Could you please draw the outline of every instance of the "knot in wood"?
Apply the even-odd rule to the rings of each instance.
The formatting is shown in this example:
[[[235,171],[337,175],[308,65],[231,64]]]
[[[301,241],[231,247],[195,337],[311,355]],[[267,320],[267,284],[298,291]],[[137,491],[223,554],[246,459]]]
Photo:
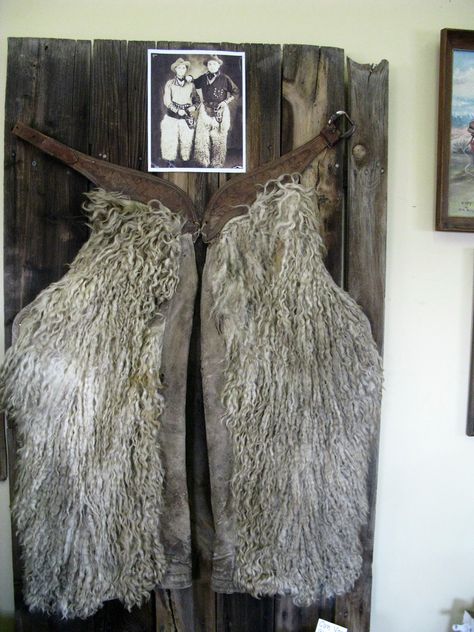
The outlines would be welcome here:
[[[365,146],[361,144],[358,144],[354,146],[352,150],[353,156],[356,161],[361,162],[366,158],[367,154],[367,150]]]

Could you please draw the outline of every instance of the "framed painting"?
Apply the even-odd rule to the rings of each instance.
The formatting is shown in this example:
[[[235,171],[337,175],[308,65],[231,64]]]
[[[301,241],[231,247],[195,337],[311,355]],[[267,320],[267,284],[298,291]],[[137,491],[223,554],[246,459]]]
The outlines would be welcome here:
[[[442,231],[455,231],[474,232],[474,31],[449,29],[443,29],[441,33],[438,131],[438,159],[436,229]]]

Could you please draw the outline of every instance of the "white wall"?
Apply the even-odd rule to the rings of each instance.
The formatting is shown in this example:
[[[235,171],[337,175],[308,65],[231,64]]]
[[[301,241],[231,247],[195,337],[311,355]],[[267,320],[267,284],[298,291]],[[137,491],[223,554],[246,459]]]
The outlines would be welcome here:
[[[372,632],[447,632],[466,606],[474,606],[474,439],[465,436],[472,298],[474,235],[434,233],[439,29],[444,27],[474,29],[474,7],[471,0],[301,0],[293,4],[288,0],[213,0],[178,3],[172,0],[0,0],[0,102],[3,109],[6,71],[6,36],[244,42],[303,43],[341,47],[358,62],[376,62],[385,57],[390,63],[388,246],[385,365],[386,381],[381,437],[374,568]],[[0,484],[0,613],[12,610],[7,484]]]

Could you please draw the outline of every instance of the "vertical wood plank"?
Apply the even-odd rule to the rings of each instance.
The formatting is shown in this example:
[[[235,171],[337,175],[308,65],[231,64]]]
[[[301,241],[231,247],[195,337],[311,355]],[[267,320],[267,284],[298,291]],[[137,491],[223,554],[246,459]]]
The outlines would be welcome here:
[[[127,53],[127,45],[126,41],[102,40],[95,40],[93,48],[91,80],[90,139],[90,152],[93,156],[128,167],[129,154],[128,131]]]
[[[65,264],[73,258],[87,234],[80,215],[81,193],[85,186],[85,179],[68,171],[47,156],[13,136],[10,131],[17,119],[30,124],[68,144],[87,151],[87,129],[89,94],[90,43],[67,40],[51,40],[14,38],[9,40],[5,127],[5,307],[6,345],[11,344],[11,327],[15,314],[36,296],[40,290],[63,275],[66,270]],[[17,539],[13,534],[13,563],[17,629],[36,630],[49,629],[49,623],[42,618],[29,619],[22,601],[20,552]],[[10,456],[10,489],[13,498],[15,485],[15,457],[17,445],[13,420],[8,419],[8,443]]]
[[[336,48],[322,48],[315,46],[304,46],[288,45],[283,48],[283,110],[282,151],[285,153],[312,139],[326,124],[330,116],[337,110],[344,109],[345,101],[344,72],[344,50]],[[326,266],[337,283],[342,284],[342,252],[344,199],[343,190],[343,163],[344,147],[342,142],[337,147],[321,153],[303,173],[302,183],[315,189],[321,221],[321,230],[327,249]]]
[[[9,42],[5,127],[5,248],[4,252],[5,274],[5,299],[6,345],[11,344],[11,324],[16,313],[36,296],[41,289],[64,274],[66,261],[70,261],[87,234],[80,218],[81,194],[86,188],[86,179],[67,170],[56,161],[11,134],[11,130],[17,120],[27,123],[83,151],[87,151],[88,90],[89,83],[90,43],[67,40],[45,40],[12,38]]]
[[[358,127],[349,144],[348,179],[348,201],[346,280],[346,289],[361,306],[370,320],[374,337],[381,352],[383,345],[383,327],[385,279],[386,203],[387,181],[387,129],[388,107],[388,62],[382,61],[377,66],[361,65],[349,60],[349,89],[350,109]],[[369,630],[376,489],[378,438],[372,446],[368,478],[369,505],[370,509],[369,520],[361,535],[363,546],[363,570],[352,592],[336,600],[336,622],[350,628],[352,632],[365,632]]]
[[[247,632],[251,630],[262,632],[270,632],[274,630],[274,597],[264,597],[260,599],[255,599],[246,594],[235,593],[231,595],[218,595],[218,601],[217,624],[216,632]]]
[[[320,599],[318,603],[306,608],[300,608],[295,606],[289,597],[283,596],[277,596],[275,603],[275,632],[314,632],[319,618],[330,621],[334,620],[335,604],[335,599]]]
[[[281,104],[281,75],[282,53],[281,46],[270,44],[244,44],[242,47],[246,54],[247,87],[246,91],[247,125],[246,135],[247,143],[247,165],[248,171],[280,156]]]
[[[350,202],[348,211],[346,288],[362,307],[370,320],[374,337],[381,351],[383,344],[385,277],[386,208],[387,186],[388,62],[382,61],[377,66],[361,65],[349,59],[349,86],[350,110],[357,123],[357,128],[348,145],[349,154],[348,175],[348,198]]]
[[[127,166],[137,170],[147,171],[147,49],[156,47],[154,41],[133,41],[128,43],[127,66],[127,129],[129,130]]]
[[[194,608],[193,587],[182,590],[162,590],[156,591],[156,632],[193,632],[196,628],[195,623]]]

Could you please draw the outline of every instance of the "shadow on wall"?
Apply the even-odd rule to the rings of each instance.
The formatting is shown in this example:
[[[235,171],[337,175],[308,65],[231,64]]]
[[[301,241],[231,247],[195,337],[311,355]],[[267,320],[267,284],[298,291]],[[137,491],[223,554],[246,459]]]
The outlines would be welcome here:
[[[454,599],[450,610],[442,610],[441,613],[449,616],[449,620],[445,632],[452,632],[453,625],[458,624],[462,624],[464,611],[467,610],[471,612],[474,611],[474,598],[469,601],[464,599]]]

